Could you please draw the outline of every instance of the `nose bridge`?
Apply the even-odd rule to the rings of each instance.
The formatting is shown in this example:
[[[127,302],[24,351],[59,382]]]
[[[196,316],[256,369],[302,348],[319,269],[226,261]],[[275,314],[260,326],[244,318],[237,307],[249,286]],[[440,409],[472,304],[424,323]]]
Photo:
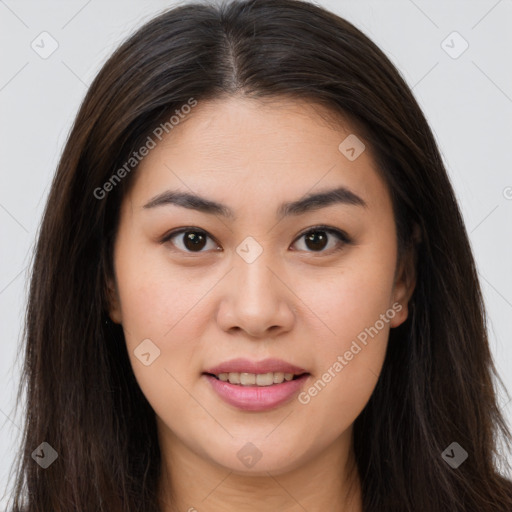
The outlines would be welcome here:
[[[237,283],[235,287],[237,296],[237,302],[250,310],[254,307],[254,313],[260,312],[259,315],[265,310],[275,309],[277,297],[281,292],[278,288],[274,274],[271,272],[272,264],[270,256],[270,251],[262,251],[253,261],[245,259],[241,256],[235,264],[234,272]]]
[[[260,236],[257,239],[252,236],[248,236],[236,247],[236,255],[234,256],[235,274],[239,280],[245,282],[245,285],[256,290],[266,284],[271,285],[273,275],[268,268],[276,265],[276,259],[272,261],[271,250],[267,244],[264,248],[265,243]]]

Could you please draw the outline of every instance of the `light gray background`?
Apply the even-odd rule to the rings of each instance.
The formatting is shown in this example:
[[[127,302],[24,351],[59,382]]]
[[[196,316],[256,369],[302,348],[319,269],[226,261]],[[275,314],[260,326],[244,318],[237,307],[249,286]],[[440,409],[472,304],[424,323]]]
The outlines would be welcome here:
[[[489,315],[489,328],[492,350],[499,370],[508,390],[512,390],[512,347],[511,343],[512,321],[512,172],[511,134],[512,125],[512,0],[451,1],[437,0],[358,1],[332,0],[319,3],[346,18],[360,28],[384,50],[401,72],[413,91],[433,129],[461,205],[477,262]],[[0,496],[6,487],[23,419],[13,414],[19,366],[16,360],[20,346],[20,334],[26,297],[27,268],[53,173],[75,114],[88,86],[109,54],[137,27],[176,2],[151,0],[139,1],[85,0],[46,1],[0,0],[0,42],[1,46],[0,91],[1,126],[0,139],[0,235],[1,239],[0,294],[1,349],[0,364]],[[469,48],[454,60],[440,45],[455,30],[469,43]],[[40,34],[46,30],[58,43],[58,49],[45,60],[31,48],[32,41],[42,46]],[[503,395],[500,400],[510,424],[512,420],[512,404]],[[461,49],[462,41],[452,37],[445,41],[453,53]]]

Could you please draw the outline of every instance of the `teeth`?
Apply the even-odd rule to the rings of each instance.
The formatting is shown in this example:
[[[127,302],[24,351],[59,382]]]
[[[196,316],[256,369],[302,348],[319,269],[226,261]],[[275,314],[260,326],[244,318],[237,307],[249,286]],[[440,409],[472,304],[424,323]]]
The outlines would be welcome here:
[[[246,386],[251,385],[255,385],[256,383],[256,376],[255,374],[245,373],[240,373],[239,378],[240,384]]]
[[[282,372],[274,372],[273,375],[273,383],[279,383],[283,382],[285,374]],[[291,374],[286,374],[289,375]]]
[[[245,386],[269,386],[273,384],[279,384],[285,381],[290,381],[294,378],[294,373],[272,372],[263,374],[241,373],[222,373],[216,376],[220,379],[219,380],[233,384],[239,384]]]
[[[233,373],[229,373],[228,376],[227,380],[232,383],[235,384],[240,384],[240,375],[238,372],[237,374]]]

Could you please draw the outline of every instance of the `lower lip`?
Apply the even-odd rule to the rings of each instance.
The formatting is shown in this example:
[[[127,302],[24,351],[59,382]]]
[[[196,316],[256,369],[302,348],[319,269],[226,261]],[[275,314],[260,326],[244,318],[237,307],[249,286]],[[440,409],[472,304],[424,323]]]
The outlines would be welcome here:
[[[305,374],[296,379],[278,384],[274,384],[269,386],[245,386],[232,384],[228,382],[222,381],[208,374],[202,374],[210,383],[216,393],[227,403],[245,411],[263,411],[275,408],[289,401],[303,386],[310,374]]]

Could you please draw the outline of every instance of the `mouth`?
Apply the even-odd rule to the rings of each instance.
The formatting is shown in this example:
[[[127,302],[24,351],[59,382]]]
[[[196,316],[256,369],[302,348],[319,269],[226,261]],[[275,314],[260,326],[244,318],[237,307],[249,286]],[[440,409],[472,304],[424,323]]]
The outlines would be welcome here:
[[[215,378],[220,381],[239,386],[248,386],[265,387],[282,384],[284,382],[288,382],[293,380],[297,380],[310,375],[308,372],[304,372],[296,374],[292,373],[276,372],[257,373],[235,372],[214,374],[212,373],[204,372],[204,374]]]
[[[201,376],[209,383],[211,391],[225,402],[239,410],[246,412],[265,412],[291,403],[294,398],[306,384],[311,375],[307,372],[301,373],[268,372],[259,374],[240,372],[224,372],[219,374],[204,372]]]
[[[216,396],[237,409],[244,411],[261,412],[270,410],[290,403],[295,395],[306,385],[311,374],[304,369],[281,359],[273,358],[257,361],[245,358],[237,358],[219,364],[215,366],[204,369],[202,376]]]

